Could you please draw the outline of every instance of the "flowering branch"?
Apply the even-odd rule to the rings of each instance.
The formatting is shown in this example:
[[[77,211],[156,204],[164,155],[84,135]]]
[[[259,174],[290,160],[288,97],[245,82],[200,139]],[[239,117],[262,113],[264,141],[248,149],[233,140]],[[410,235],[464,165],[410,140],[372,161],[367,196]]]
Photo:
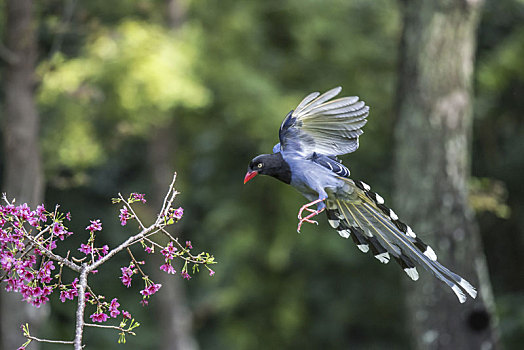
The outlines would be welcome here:
[[[190,241],[183,245],[167,231],[167,227],[179,221],[183,215],[183,208],[176,209],[172,206],[178,192],[174,189],[175,173],[155,223],[149,226],[144,225],[133,208],[133,204],[137,202],[147,203],[143,194],[133,193],[126,199],[119,193],[117,198],[113,199],[113,203],[123,203],[119,217],[123,227],[130,220],[136,220],[141,230],[111,250],[107,245],[100,247],[95,246],[97,232],[102,231],[102,223],[98,220],[92,220],[86,230],[90,232],[88,241],[81,244],[78,250],[86,256],[80,257],[70,256],[70,250],[64,255],[55,252],[58,240],[62,241],[72,235],[65,226],[65,220],[71,221],[70,214],[60,214],[56,205],[54,212],[47,212],[42,204],[33,211],[25,204],[17,206],[9,202],[4,193],[5,206],[0,206],[0,268],[3,272],[0,282],[7,281],[6,290],[21,293],[24,300],[38,307],[48,301],[48,297],[56,290],[60,290],[59,297],[62,302],[76,299],[77,304],[74,341],[68,341],[39,339],[30,335],[28,325],[22,327],[24,335],[28,340],[20,349],[25,349],[31,341],[73,344],[75,349],[82,349],[84,326],[114,329],[119,331],[119,343],[125,343],[125,334],[135,335],[134,329],[140,325],[131,316],[129,312],[119,309],[120,305],[117,298],[109,299],[102,295],[95,294],[89,285],[88,278],[91,273],[97,272],[98,268],[118,253],[126,249],[131,259],[129,265],[121,268],[122,274],[120,280],[127,287],[131,286],[133,276],[139,272],[146,286],[139,292],[142,296],[142,305],[147,306],[149,298],[160,289],[161,285],[153,282],[143,270],[144,261],[138,261],[133,254],[131,248],[138,242],[148,254],[154,253],[155,246],[164,257],[164,264],[159,268],[169,274],[177,273],[172,263],[178,259],[184,263],[181,272],[183,278],[190,279],[188,264],[193,264],[193,273],[198,270],[198,265],[205,265],[211,277],[214,273],[209,266],[216,263],[213,256],[203,252],[196,255],[191,253],[192,245]],[[63,284],[62,273],[65,266],[79,275],[70,284]],[[85,323],[85,312],[88,304],[96,307],[96,311],[89,316],[94,323]],[[98,324],[120,315],[122,319],[119,326]],[[168,244],[164,246],[155,241],[152,236],[158,232],[168,240]],[[55,268],[54,262],[58,263],[59,271],[53,277],[52,272]]]

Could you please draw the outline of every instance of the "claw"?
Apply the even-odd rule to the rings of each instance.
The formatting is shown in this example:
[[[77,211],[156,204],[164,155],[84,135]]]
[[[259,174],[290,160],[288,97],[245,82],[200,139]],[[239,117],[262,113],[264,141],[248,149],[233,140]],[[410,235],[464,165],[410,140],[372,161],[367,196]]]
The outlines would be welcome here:
[[[297,232],[300,233],[301,225],[305,222],[318,225],[318,222],[310,219],[313,217],[324,211],[325,207],[320,210],[314,210],[310,208],[309,207],[323,201],[325,199],[319,199],[305,205],[300,208],[298,215],[298,219],[300,220],[297,228]],[[304,217],[302,217],[302,213],[305,209],[311,213]]]
[[[309,207],[325,200],[326,199],[318,199],[314,201],[313,201],[302,206],[299,211],[298,215],[298,219],[302,219],[302,212],[305,210],[307,210],[313,213],[313,212],[317,212],[316,211],[309,208]]]

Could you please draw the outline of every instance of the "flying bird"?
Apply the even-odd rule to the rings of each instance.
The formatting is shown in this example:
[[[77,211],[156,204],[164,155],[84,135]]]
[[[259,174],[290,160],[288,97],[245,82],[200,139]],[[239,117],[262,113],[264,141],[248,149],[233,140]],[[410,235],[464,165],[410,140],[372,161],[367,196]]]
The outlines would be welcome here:
[[[409,226],[399,220],[395,212],[386,206],[382,197],[371,190],[370,186],[362,181],[351,179],[349,170],[336,156],[354,152],[359,146],[359,136],[363,133],[362,128],[367,122],[369,107],[356,96],[333,99],[342,91],[340,86],[323,93],[315,92],[308,95],[297,106],[286,115],[279,129],[279,143],[274,146],[272,154],[261,154],[250,161],[244,180],[244,185],[258,174],[269,175],[295,188],[310,201],[301,207],[298,213],[298,233],[305,222],[319,224],[312,218],[325,211],[330,225],[344,238],[351,238],[358,248],[365,253],[370,250],[376,259],[383,263],[388,263],[392,257],[412,280],[416,281],[419,277],[416,265],[422,266],[450,287],[462,304],[466,299],[465,292],[475,299],[477,292],[469,282],[440,264],[433,249],[422,241]]]

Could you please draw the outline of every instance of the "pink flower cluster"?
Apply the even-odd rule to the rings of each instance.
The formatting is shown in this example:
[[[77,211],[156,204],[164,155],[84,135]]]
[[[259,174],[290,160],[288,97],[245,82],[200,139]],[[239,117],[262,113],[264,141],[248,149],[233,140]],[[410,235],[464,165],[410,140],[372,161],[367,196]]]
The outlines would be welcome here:
[[[164,213],[164,216],[165,220],[169,222],[171,220],[173,220],[175,222],[179,221],[182,217],[184,212],[184,210],[182,207],[176,208],[178,209],[171,208]]]
[[[161,265],[160,268],[161,270],[166,272],[169,274],[174,274],[177,272],[176,271],[172,265],[172,260],[175,256],[177,250],[178,249],[173,246],[173,242],[171,241],[165,248],[161,250],[161,254],[164,256],[165,260],[165,264]]]
[[[86,230],[91,232],[98,231],[102,231],[102,224],[99,219],[95,220],[90,220],[90,225],[86,227]]]
[[[133,201],[141,201],[142,203],[146,203],[145,195],[143,194],[135,193],[131,193],[131,197]]]
[[[77,288],[78,278],[75,278],[71,284],[71,288],[69,290],[66,286],[62,285],[61,287],[60,296],[60,300],[63,302],[65,302],[67,298],[68,300],[72,300],[75,298],[74,297],[78,296],[78,290]]]
[[[122,275],[120,278],[122,282],[125,286],[129,288],[131,285],[132,280],[132,276],[136,273],[136,271],[133,264],[129,264],[131,265],[128,267],[122,267],[121,269]]]
[[[53,214],[46,211],[44,205],[39,205],[33,212],[26,203],[18,206],[11,204],[0,206],[0,271],[6,278],[6,290],[22,293],[23,300],[37,307],[46,303],[49,299],[48,297],[56,286],[51,284],[53,280],[52,272],[55,268],[54,262],[42,255],[41,249],[54,250],[56,246],[56,238],[63,240],[72,234],[63,225]],[[28,244],[29,235],[26,230],[26,225],[38,232],[45,232],[36,238],[37,242],[46,248],[38,248]],[[41,226],[52,216],[55,221],[51,222],[45,229]]]
[[[183,270],[181,273],[181,274],[183,278],[188,280],[192,278],[191,277],[187,272],[187,270]]]
[[[133,217],[132,214],[130,214],[127,208],[127,207],[124,206],[120,211],[119,218],[122,226],[124,226],[128,223],[126,222]]]
[[[150,283],[148,286],[146,282],[146,287],[142,290],[140,292],[143,296],[143,298],[145,298],[150,296],[156,293],[162,286],[163,285],[159,284]]]

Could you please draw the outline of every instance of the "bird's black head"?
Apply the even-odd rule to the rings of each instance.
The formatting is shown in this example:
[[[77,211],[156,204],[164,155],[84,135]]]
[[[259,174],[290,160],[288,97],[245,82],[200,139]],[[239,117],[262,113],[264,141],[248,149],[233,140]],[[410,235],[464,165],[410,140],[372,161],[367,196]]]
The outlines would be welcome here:
[[[260,155],[254,158],[250,163],[246,174],[244,180],[244,184],[246,183],[258,174],[268,175],[274,177],[287,184],[290,184],[291,180],[291,171],[289,166],[282,156],[280,152],[272,154],[266,154]]]

